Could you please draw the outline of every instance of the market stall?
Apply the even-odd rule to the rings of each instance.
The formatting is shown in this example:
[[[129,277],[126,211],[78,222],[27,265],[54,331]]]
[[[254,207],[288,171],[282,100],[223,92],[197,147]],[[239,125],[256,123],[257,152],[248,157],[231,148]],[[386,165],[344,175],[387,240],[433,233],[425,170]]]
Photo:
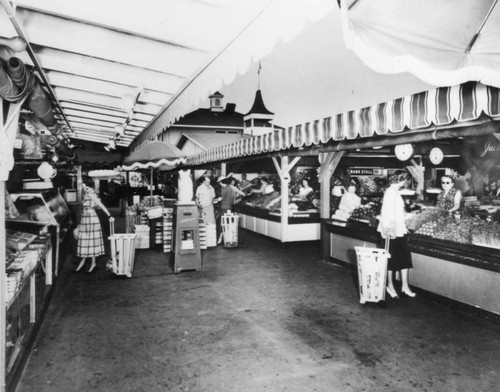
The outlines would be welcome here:
[[[500,115],[499,90],[479,83],[469,82],[459,86],[439,88],[365,108],[310,122],[214,149],[189,158],[186,164],[194,166],[211,162],[274,156],[303,155],[317,155],[322,163],[317,177],[321,185],[321,244],[323,257],[328,260],[350,264],[355,263],[353,246],[378,244],[378,234],[370,223],[376,216],[376,201],[367,199],[362,209],[350,211],[356,219],[348,219],[341,225],[331,219],[334,212],[331,208],[336,170],[352,169],[350,174],[356,177],[370,178],[374,183],[378,169],[384,178],[390,170],[405,168],[413,175],[414,183],[413,194],[429,205],[433,201],[432,190],[439,186],[438,181],[448,170],[456,170],[458,165],[464,165],[471,178],[471,186],[468,212],[462,211],[459,222],[455,216],[439,223],[439,235],[424,236],[417,228],[411,240],[415,268],[412,277],[412,284],[422,289],[499,316],[500,312],[496,299],[498,295],[498,242],[489,235],[487,241],[484,234],[497,232],[496,222],[488,222],[496,211],[488,200],[482,199],[483,183],[490,177],[498,174],[498,126],[496,122]],[[457,232],[467,231],[459,242]],[[376,155],[383,155],[380,162],[376,164]],[[372,196],[380,198],[375,190]],[[382,147],[384,154],[378,152]]]
[[[149,190],[149,196],[137,196],[126,210],[126,228],[127,232],[137,231],[138,235],[136,242],[136,249],[154,248],[158,245],[162,247],[164,252],[170,252],[172,248],[172,225],[175,203],[176,199],[166,198],[159,195],[153,195],[154,190],[161,184],[155,184],[154,177],[154,172],[170,171],[185,161],[184,154],[176,147],[160,141],[153,141],[145,144],[124,160],[123,164],[119,169],[125,171],[148,171],[150,179],[148,186]]]
[[[240,216],[240,226],[245,229],[276,239],[282,242],[289,242],[319,240],[320,230],[319,201],[319,184],[317,178],[317,169],[319,165],[317,157],[305,157],[284,156],[280,157],[271,157],[266,160],[250,161],[252,168],[260,173],[254,176],[244,191],[247,195],[238,199],[235,210]],[[264,161],[268,161],[267,172],[261,172],[267,166]],[[230,170],[237,165],[228,165]]]

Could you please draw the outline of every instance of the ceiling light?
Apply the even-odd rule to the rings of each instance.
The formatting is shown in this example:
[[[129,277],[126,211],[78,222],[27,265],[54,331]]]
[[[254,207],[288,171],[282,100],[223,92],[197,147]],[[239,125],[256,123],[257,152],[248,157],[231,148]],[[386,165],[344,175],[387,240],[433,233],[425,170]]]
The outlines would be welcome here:
[[[121,136],[124,135],[125,131],[125,127],[123,125],[119,124],[117,125],[116,125],[114,129],[116,133],[116,134]]]

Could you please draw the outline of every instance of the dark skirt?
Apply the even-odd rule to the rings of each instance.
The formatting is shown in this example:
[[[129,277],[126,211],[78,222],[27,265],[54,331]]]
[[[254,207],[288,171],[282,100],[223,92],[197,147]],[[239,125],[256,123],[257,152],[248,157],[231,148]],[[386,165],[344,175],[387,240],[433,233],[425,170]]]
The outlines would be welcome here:
[[[399,271],[405,269],[413,268],[411,254],[408,244],[407,237],[405,236],[403,237],[397,237],[390,240],[389,247],[389,252],[391,256],[388,260],[388,271]],[[379,245],[380,248],[385,248],[385,239],[381,238]]]

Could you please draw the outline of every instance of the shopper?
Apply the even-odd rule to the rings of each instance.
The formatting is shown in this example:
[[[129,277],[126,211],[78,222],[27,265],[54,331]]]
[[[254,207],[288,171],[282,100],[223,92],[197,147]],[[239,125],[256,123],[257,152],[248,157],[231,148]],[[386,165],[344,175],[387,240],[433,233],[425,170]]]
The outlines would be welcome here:
[[[406,185],[407,173],[403,171],[398,171],[389,177],[389,186],[384,194],[379,222],[378,230],[384,240],[389,241],[389,252],[391,256],[388,261],[387,285],[386,289],[388,294],[393,298],[399,298],[395,289],[393,279],[394,272],[400,271],[402,286],[402,294],[411,297],[415,297],[415,293],[411,291],[408,283],[409,277],[409,269],[413,266],[410,252],[407,241],[406,235],[408,231],[405,222],[405,203],[399,192],[402,187]]]
[[[441,177],[441,184],[443,189],[437,198],[437,207],[443,209],[447,210],[450,214],[456,211],[460,208],[461,198],[462,200],[462,194],[459,190],[454,187],[454,175],[448,174]]]
[[[96,270],[96,257],[104,254],[105,252],[101,225],[95,209],[98,208],[102,209],[110,219],[110,221],[114,221],[109,212],[97,196],[94,189],[94,181],[89,177],[84,177],[82,186],[84,194],[83,201],[83,210],[78,228],[77,256],[82,258],[75,272],[79,272],[83,267],[87,258],[91,258],[91,265],[88,271],[89,274]]]
[[[221,210],[222,214],[223,214],[233,209],[235,203],[236,195],[245,196],[245,193],[240,190],[236,185],[236,180],[231,174],[229,176],[220,180],[223,187],[221,191]]]
[[[274,187],[267,177],[264,177],[260,178],[260,188],[256,189],[252,189],[249,193],[254,194],[266,195],[273,192],[274,191]]]
[[[201,208],[202,212],[202,218],[206,224],[214,224],[217,222],[215,221],[214,206],[215,191],[210,183],[210,179],[207,175],[200,178],[201,184],[197,187],[196,194],[196,199],[197,205]]]

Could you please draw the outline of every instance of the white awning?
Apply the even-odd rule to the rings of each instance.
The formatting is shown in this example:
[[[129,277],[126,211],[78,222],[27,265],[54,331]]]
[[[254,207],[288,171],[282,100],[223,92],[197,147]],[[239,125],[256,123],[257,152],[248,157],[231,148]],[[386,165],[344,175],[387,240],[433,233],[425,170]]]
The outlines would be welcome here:
[[[341,0],[341,9],[345,42],[363,61],[366,65],[380,73],[395,73],[410,72],[425,82],[437,86],[451,86],[470,81],[479,81],[486,85],[500,87],[500,8],[497,0],[483,0],[479,1],[463,0]]]

